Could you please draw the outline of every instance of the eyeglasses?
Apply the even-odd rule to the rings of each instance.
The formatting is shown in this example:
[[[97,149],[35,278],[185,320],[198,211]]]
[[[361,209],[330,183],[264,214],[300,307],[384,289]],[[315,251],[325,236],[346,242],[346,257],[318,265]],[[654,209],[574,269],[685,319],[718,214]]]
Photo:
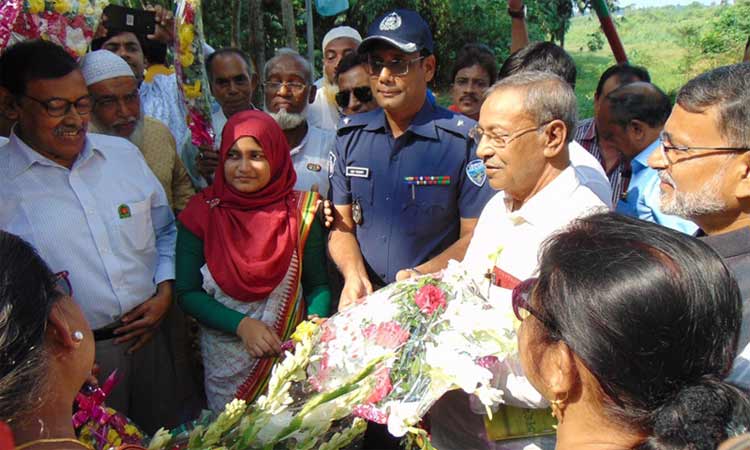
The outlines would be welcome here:
[[[669,152],[676,152],[684,155],[691,151],[715,151],[720,153],[725,152],[743,152],[750,151],[750,147],[717,147],[695,146],[680,146],[671,144],[669,140],[669,135],[663,131],[659,135],[660,141],[660,149],[665,160],[671,165],[684,160],[672,161],[669,157]],[[695,157],[709,156],[716,153],[711,154],[695,155]]]
[[[304,91],[307,86],[305,83],[295,82],[278,82],[273,81],[269,82],[265,82],[263,85],[265,90],[268,92],[276,93],[280,91],[282,87],[285,87],[295,95],[299,95]]]
[[[379,76],[384,68],[387,68],[390,74],[396,76],[404,76],[408,74],[410,66],[414,63],[426,58],[425,56],[415,58],[408,60],[402,60],[396,59],[387,63],[379,59],[375,59],[371,56],[368,56],[367,64],[365,64],[365,68],[370,76]]]
[[[72,286],[69,280],[69,271],[62,271],[55,274],[54,277],[55,290],[64,296],[72,296],[73,291]]]
[[[111,96],[109,95],[100,97],[95,99],[94,103],[97,108],[108,109],[114,109],[119,107],[121,101],[128,106],[136,106],[139,102],[140,99],[138,89],[132,92],[123,96]]]
[[[79,115],[86,115],[91,112],[93,105],[93,101],[90,95],[83,96],[72,102],[65,99],[58,98],[54,98],[44,101],[35,98],[25,94],[22,94],[22,96],[36,102],[45,107],[47,114],[51,117],[62,117],[68,114],[73,105]]]
[[[514,314],[519,321],[523,321],[529,314],[522,314],[521,310],[526,311],[538,320],[551,332],[557,332],[558,328],[556,324],[538,311],[530,306],[529,299],[530,294],[537,281],[537,278],[531,278],[522,282],[512,289],[512,306]]]
[[[480,144],[484,137],[487,137],[495,148],[505,148],[513,141],[526,134],[533,131],[537,131],[543,128],[552,121],[548,121],[537,126],[519,130],[508,134],[501,134],[489,133],[484,130],[477,124],[468,133],[469,137],[473,139],[478,146]]]
[[[350,90],[343,90],[338,92],[335,96],[336,101],[339,107],[343,109],[347,108],[349,104],[351,94],[353,93],[355,98],[360,102],[365,103],[372,101],[373,98],[371,88],[367,86],[363,86],[359,87],[356,87]]]

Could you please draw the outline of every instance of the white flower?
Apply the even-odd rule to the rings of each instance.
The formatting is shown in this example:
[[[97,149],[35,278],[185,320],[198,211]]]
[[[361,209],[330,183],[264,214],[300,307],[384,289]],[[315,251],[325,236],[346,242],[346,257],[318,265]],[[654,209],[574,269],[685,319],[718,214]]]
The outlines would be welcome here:
[[[170,433],[164,428],[160,428],[155,434],[149,443],[148,450],[161,450],[171,441],[172,437]]]
[[[421,419],[420,409],[422,402],[388,402],[386,406],[389,415],[387,425],[389,433],[396,437],[400,437],[406,434],[409,428],[418,423]]]
[[[272,414],[270,419],[266,425],[258,432],[257,438],[260,442],[265,443],[270,442],[273,438],[290,424],[293,418],[292,412],[288,410],[285,410],[275,414]]]
[[[71,49],[81,56],[85,54],[87,50],[88,44],[84,35],[82,29],[76,28],[71,28],[70,26],[66,26],[66,30],[65,47]]]

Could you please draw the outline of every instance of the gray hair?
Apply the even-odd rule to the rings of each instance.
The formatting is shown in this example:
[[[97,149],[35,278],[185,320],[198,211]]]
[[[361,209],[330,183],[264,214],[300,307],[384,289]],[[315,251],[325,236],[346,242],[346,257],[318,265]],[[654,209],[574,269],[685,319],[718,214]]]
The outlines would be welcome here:
[[[572,142],[577,120],[577,102],[575,94],[572,88],[564,79],[557,75],[549,72],[535,71],[523,71],[502,79],[491,86],[485,93],[485,99],[495,92],[500,90],[513,88],[525,90],[524,108],[537,124],[541,124],[555,120],[561,120],[566,125],[566,142]]]
[[[675,102],[685,110],[692,113],[701,113],[712,107],[718,107],[718,113],[717,125],[721,135],[725,138],[730,146],[743,147],[750,147],[750,63],[741,63],[718,68],[702,74],[691,80],[680,89]]]
[[[302,76],[308,84],[312,85],[314,81],[313,77],[314,77],[313,69],[309,61],[300,54],[300,53],[293,49],[285,47],[277,50],[274,56],[265,63],[263,72],[264,80],[267,80],[269,71],[279,58],[286,56],[296,57],[302,65],[306,73],[302,74]]]

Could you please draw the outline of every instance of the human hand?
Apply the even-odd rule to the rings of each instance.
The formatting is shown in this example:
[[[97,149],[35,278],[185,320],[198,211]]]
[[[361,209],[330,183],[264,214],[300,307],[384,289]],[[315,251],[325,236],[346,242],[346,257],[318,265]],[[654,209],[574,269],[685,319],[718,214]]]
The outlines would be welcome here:
[[[333,209],[333,204],[328,200],[323,201],[323,207],[324,223],[325,227],[330,229],[331,225],[332,225],[334,220]]]
[[[136,340],[134,344],[126,351],[130,354],[136,352],[150,341],[171,307],[172,303],[172,292],[171,285],[166,282],[160,283],[156,294],[146,301],[126,314],[121,319],[124,325],[116,329],[114,332],[117,337],[113,343],[118,344],[134,340]]]
[[[372,286],[370,281],[366,274],[357,274],[349,277],[345,277],[345,281],[339,302],[338,310],[341,311],[349,307],[357,300],[373,292]]]
[[[263,322],[258,320],[244,317],[238,326],[236,332],[237,336],[240,337],[249,354],[255,358],[268,357],[280,355],[282,342],[273,329]]]
[[[155,19],[156,25],[154,34],[147,35],[147,39],[158,41],[165,44],[170,45],[174,42],[174,16],[172,12],[164,8],[160,5],[148,5],[143,9],[155,12]]]
[[[219,153],[209,148],[201,147],[199,152],[196,156],[195,163],[196,161],[196,167],[201,176],[207,180],[212,180],[219,163]]]
[[[396,277],[396,281],[401,281],[406,280],[410,278],[415,277],[423,275],[413,268],[408,268],[410,269],[402,269],[397,272]]]

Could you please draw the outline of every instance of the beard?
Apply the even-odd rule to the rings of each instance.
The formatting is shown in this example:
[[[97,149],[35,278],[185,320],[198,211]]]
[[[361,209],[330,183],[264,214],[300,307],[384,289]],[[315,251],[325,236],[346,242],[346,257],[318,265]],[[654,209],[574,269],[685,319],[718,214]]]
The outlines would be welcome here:
[[[661,209],[663,213],[677,216],[688,219],[699,216],[703,216],[717,214],[725,211],[728,207],[725,201],[721,197],[720,191],[722,182],[728,167],[729,166],[725,165],[714,174],[712,178],[703,184],[697,192],[685,192],[681,191],[677,188],[676,183],[669,173],[663,170],[659,170],[659,176],[662,181],[672,187],[673,191],[671,197],[662,190],[660,200]]]
[[[321,88],[323,90],[323,94],[326,101],[329,105],[337,106],[335,97],[339,90],[338,85],[328,80],[327,77],[323,77],[323,82]]]
[[[266,108],[263,110],[272,117],[284,131],[297,128],[305,122],[307,117],[307,105],[304,110],[299,113],[290,113],[285,109],[280,109],[277,113],[272,112]]]
[[[144,136],[145,120],[142,111],[137,119],[135,128],[131,134],[125,138],[140,149],[144,140]],[[111,136],[122,137],[115,131],[114,126],[107,127],[100,123],[92,113],[90,123],[89,132],[98,133]]]

